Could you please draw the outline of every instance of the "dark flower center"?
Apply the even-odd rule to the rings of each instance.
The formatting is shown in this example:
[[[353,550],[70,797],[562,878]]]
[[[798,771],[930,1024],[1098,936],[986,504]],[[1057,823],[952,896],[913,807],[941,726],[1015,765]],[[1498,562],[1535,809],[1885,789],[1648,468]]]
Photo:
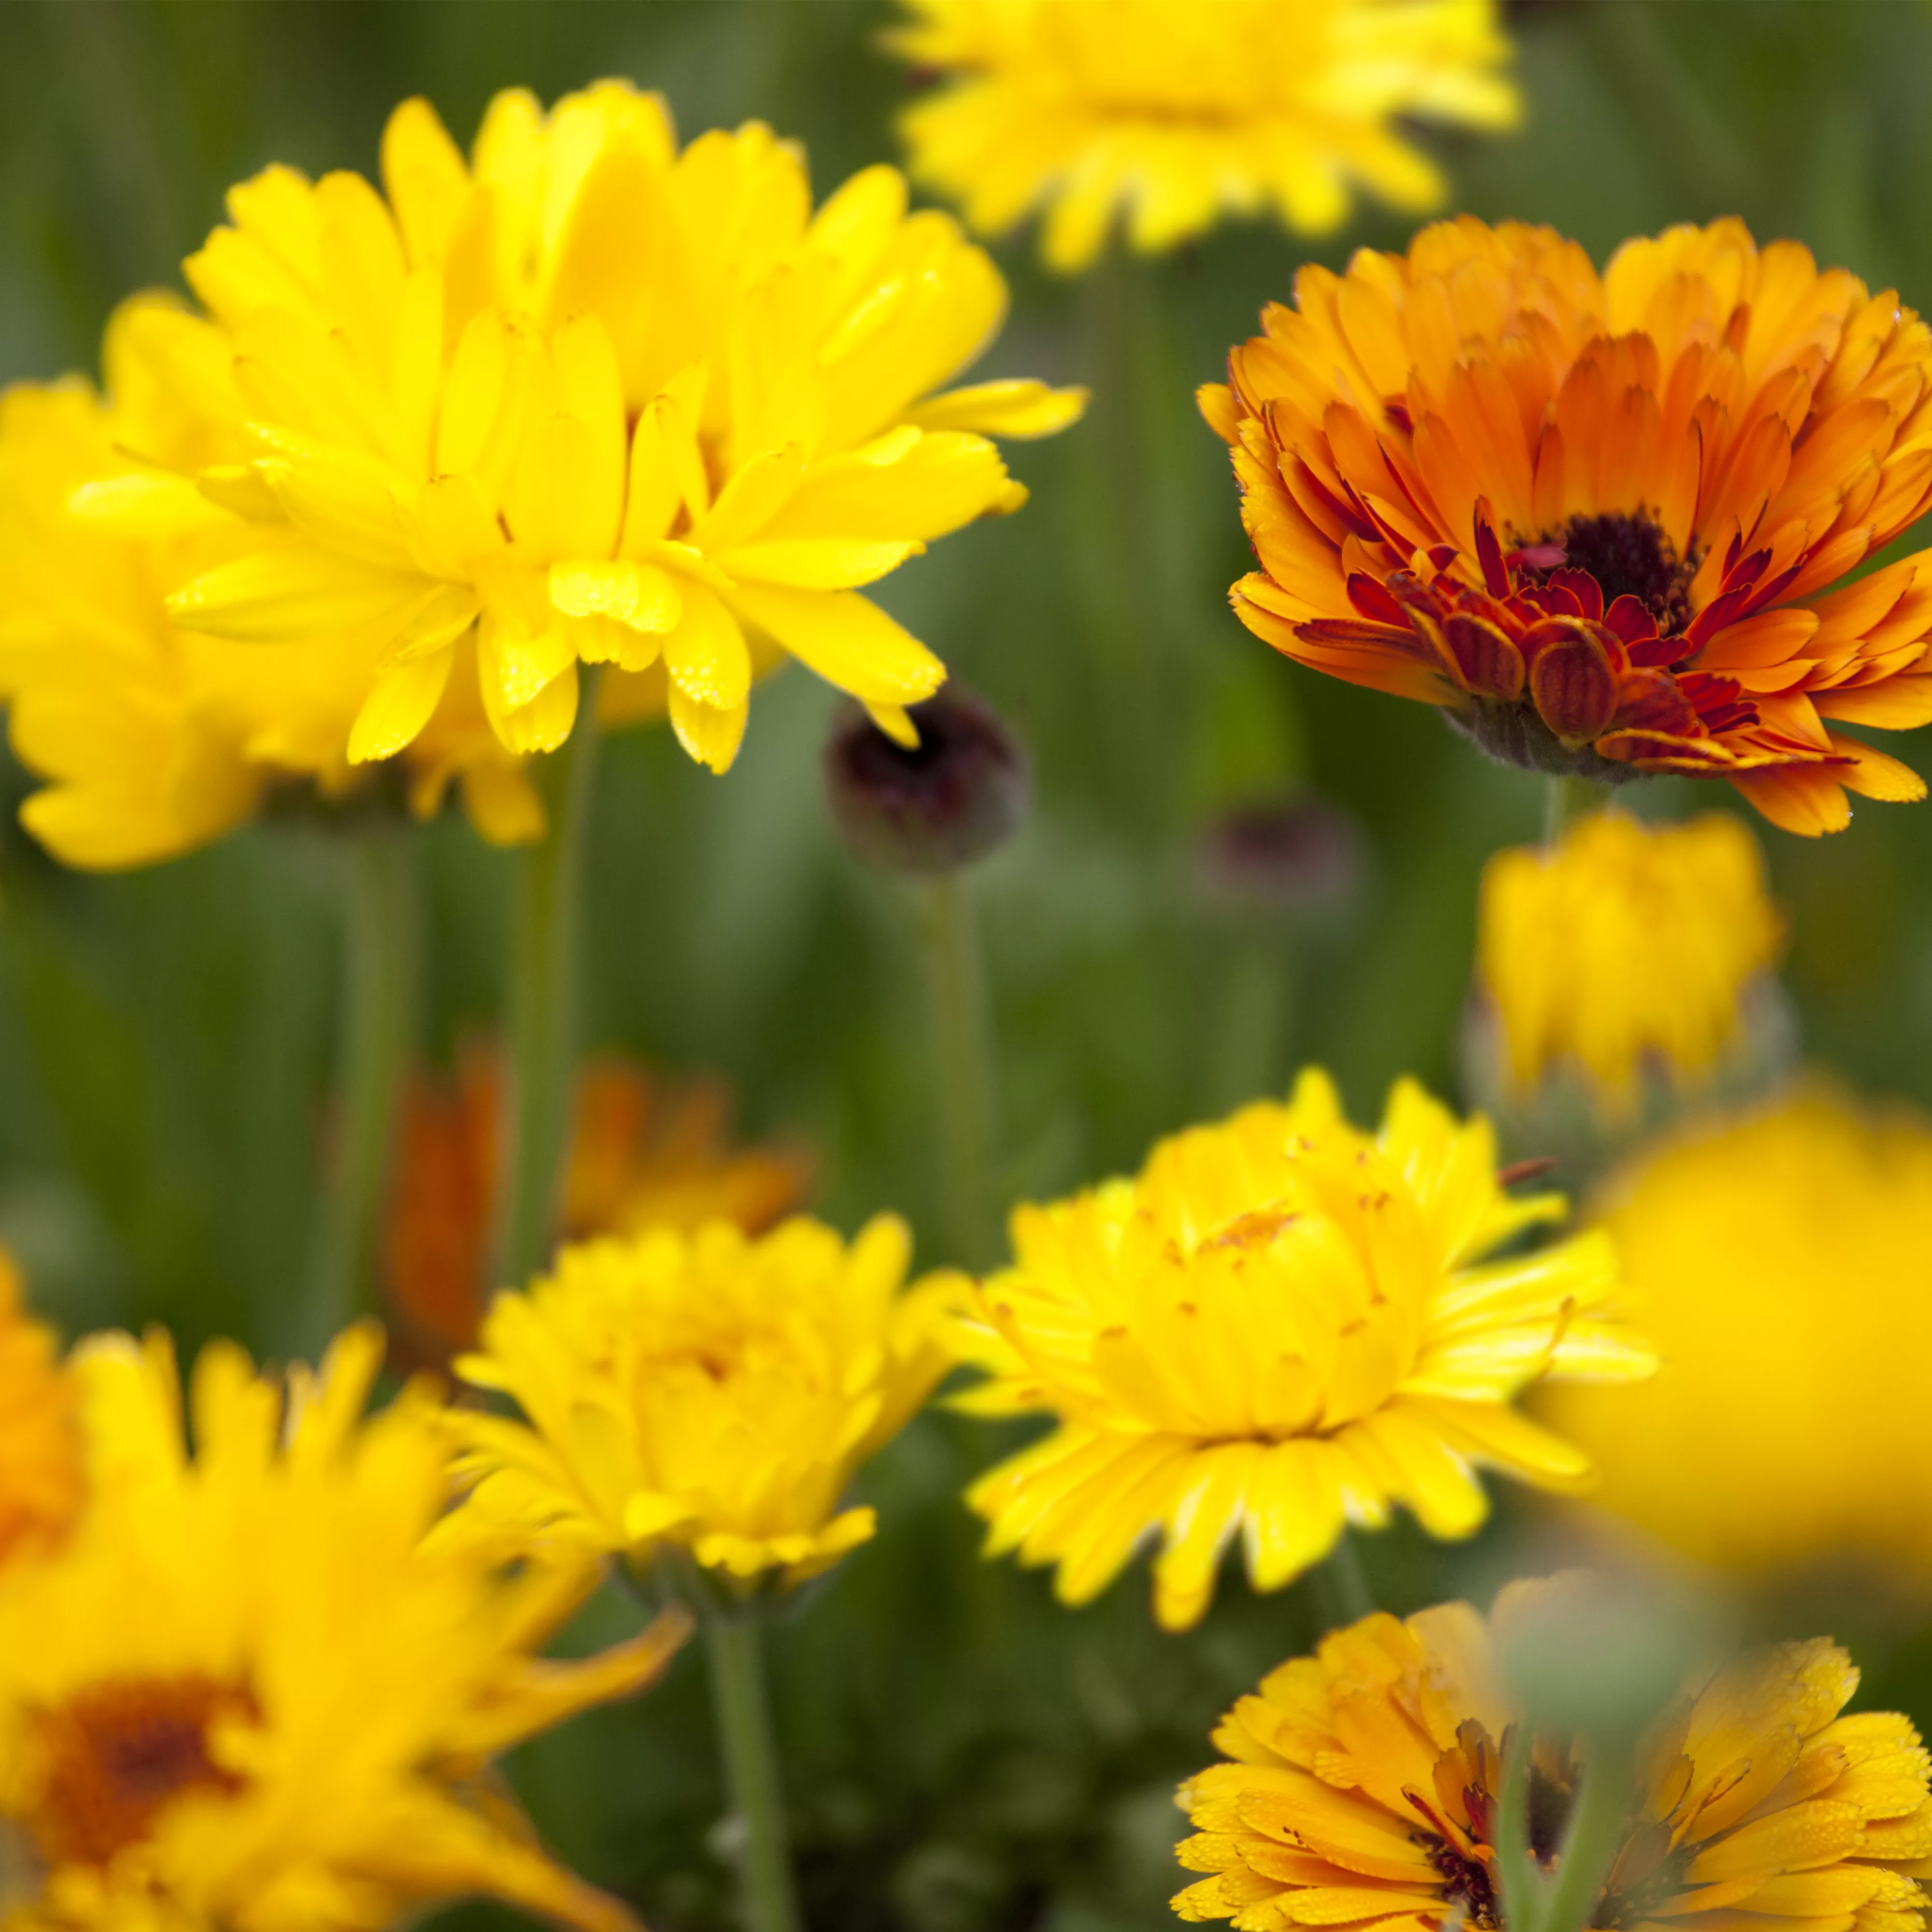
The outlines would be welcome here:
[[[129,1678],[95,1684],[40,1715],[35,1729],[46,1767],[34,1824],[40,1852],[50,1864],[104,1864],[122,1847],[146,1836],[158,1812],[172,1799],[194,1788],[230,1794],[241,1789],[242,1780],[212,1760],[208,1747],[208,1730],[218,1716],[254,1716],[254,1700],[246,1693],[193,1674],[172,1678]]]
[[[1664,635],[1682,632],[1690,620],[1688,595],[1696,558],[1679,559],[1670,538],[1658,525],[1644,514],[1610,513],[1577,516],[1538,540],[1539,544],[1561,546],[1568,567],[1585,570],[1598,582],[1606,608],[1618,596],[1630,595],[1648,608]]]

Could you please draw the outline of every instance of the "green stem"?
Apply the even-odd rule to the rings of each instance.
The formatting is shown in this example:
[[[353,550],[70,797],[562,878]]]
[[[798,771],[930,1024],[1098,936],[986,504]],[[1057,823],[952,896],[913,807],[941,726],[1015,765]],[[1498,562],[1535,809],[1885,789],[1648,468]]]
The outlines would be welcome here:
[[[936,1090],[942,1205],[952,1261],[962,1267],[978,1267],[987,1261],[988,1156],[995,1106],[995,1046],[982,956],[970,902],[958,874],[937,874],[924,884],[921,923]]]
[[[1592,1923],[1594,1908],[1625,1833],[1634,1796],[1634,1762],[1629,1748],[1599,1737],[1587,1758],[1558,1859],[1554,1884],[1546,1895],[1540,1932],[1582,1932]]]
[[[730,1798],[746,1932],[800,1932],[801,1921],[795,1894],[785,1814],[768,1706],[758,1613],[748,1606],[732,1612],[710,1615],[704,1618],[714,1712]]]
[[[1608,788],[1587,778],[1552,775],[1546,781],[1543,842],[1546,849],[1555,850],[1569,826],[1604,804]]]
[[[1513,1932],[1540,1932],[1549,1897],[1548,1885],[1532,1856],[1528,1804],[1532,1736],[1529,1721],[1520,1719],[1506,1736],[1504,1774],[1497,1814],[1497,1871],[1504,1923]]]
[[[1372,1614],[1377,1606],[1353,1534],[1345,1529],[1327,1558],[1312,1574],[1317,1611],[1324,1632],[1353,1624]]]
[[[512,1073],[506,1099],[503,1174],[496,1250],[498,1280],[520,1286],[548,1264],[569,1127],[576,1048],[579,937],[585,844],[597,750],[596,668],[581,668],[577,725],[562,748],[536,762],[535,775],[548,814],[546,836],[524,852],[512,914],[508,1010]]]
[[[293,1352],[312,1360],[343,1327],[368,1307],[368,1275],[382,1186],[386,1176],[398,1088],[409,1049],[412,1018],[416,916],[411,835],[405,826],[375,821],[344,834],[334,854],[341,873],[344,950],[338,1090],[338,1118],[332,1170],[314,1245]]]

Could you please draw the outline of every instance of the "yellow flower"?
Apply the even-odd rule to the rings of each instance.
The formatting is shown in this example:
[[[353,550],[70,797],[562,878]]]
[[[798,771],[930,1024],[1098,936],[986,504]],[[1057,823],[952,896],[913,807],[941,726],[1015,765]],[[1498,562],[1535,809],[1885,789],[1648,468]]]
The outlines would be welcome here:
[[[1600,274],[1582,249],[1549,229],[1462,218],[1425,228],[1401,255],[1359,250],[1342,277],[1312,264],[1298,273],[1294,306],[1269,305],[1261,335],[1230,352],[1228,383],[1199,392],[1203,414],[1229,445],[1258,568],[1232,587],[1234,610],[1254,633],[1295,661],[1345,680],[1437,705],[1495,755],[1534,769],[1614,780],[1653,771],[1726,780],[1784,830],[1816,836],[1849,822],[1846,788],[1882,800],[1923,797],[1916,773],[1828,722],[1904,729],[1932,718],[1932,552],[1847,580],[1932,505],[1932,333],[1916,314],[1790,241],[1760,247],[1734,218],[1626,242]]]
[[[1014,1266],[984,1283],[959,1348],[994,1373],[960,1405],[982,1414],[1055,1413],[1057,1430],[974,1484],[968,1501],[992,1523],[986,1553],[1058,1564],[1058,1595],[1077,1605],[1103,1589],[1144,1539],[1165,1532],[1154,1574],[1156,1616],[1166,1628],[1187,1628],[1205,1611],[1222,1550],[1239,1532],[1256,1588],[1280,1588],[1328,1553],[1349,1522],[1381,1528],[1400,1502],[1437,1537],[1466,1536],[1485,1519],[1488,1502],[1472,1466],[1487,1465],[1545,1488],[1574,1489],[1588,1480],[1587,1458],[1510,1406],[1521,1388],[1544,1375],[1624,1379],[1648,1373],[1652,1358],[1614,1311],[1618,1272],[1609,1240],[1594,1233],[1513,1258],[1486,1259],[1525,1230],[1562,1217],[1560,1196],[1511,1199],[1502,1191],[1486,1122],[1461,1124],[1410,1081],[1395,1086],[1378,1136],[1351,1126],[1325,1075],[1305,1072],[1287,1106],[1262,1102],[1157,1144],[1139,1176],[1013,1215]]]
[[[998,236],[1044,204],[1043,254],[1050,266],[1070,272],[1088,265],[1103,245],[1116,207],[1126,209],[1131,244],[1142,252],[1160,252],[1208,230],[1225,213],[1252,215],[1270,208],[1294,230],[1324,233],[1345,221],[1357,186],[1407,212],[1439,206],[1445,190],[1436,167],[1394,129],[1396,116],[1413,116],[1497,130],[1514,125],[1520,111],[1515,89],[1498,72],[1511,52],[1489,0],[903,0],[914,20],[892,34],[890,44],[917,65],[955,76],[950,86],[909,110],[902,120],[915,178],[960,202],[976,231]]]
[[[1606,1184],[1603,1218],[1626,1258],[1634,1298],[1664,1364],[1654,1382],[1610,1408],[1582,1390],[1550,1391],[1545,1413],[1599,1461],[1601,1504],[1700,1561],[1742,1568],[1792,1568],[1844,1554],[1932,1579],[1932,1470],[1923,1451],[1924,1369],[1932,1346],[1932,1122],[1907,1109],[1867,1110],[1816,1087],[1766,1109],[1692,1130],[1640,1154]]]
[[[1490,1932],[1501,1924],[1496,1871],[1503,1760],[1520,1714],[1498,1669],[1513,1623],[1574,1578],[1506,1588],[1487,1621],[1465,1603],[1442,1604],[1401,1621],[1380,1613],[1324,1638],[1316,1655],[1286,1662],[1226,1714],[1214,1741],[1228,1758],[1184,1784],[1180,1798],[1198,1830],[1178,1850],[1184,1866],[1209,1874],[1174,1900],[1184,1920],[1232,1918],[1240,1932],[1344,1923],[1369,1932],[1424,1932],[1460,1923]],[[1908,1720],[1889,1712],[1840,1715],[1859,1677],[1843,1649],[1825,1639],[1778,1646],[1736,1658],[1662,1714],[1643,1748],[1633,1811],[1604,1886],[1582,1923],[1640,1931],[1919,1932],[1924,1894],[1908,1872],[1932,1852],[1927,1754]],[[1546,1868],[1561,1846],[1582,1766],[1576,1739],[1538,1734],[1527,1781],[1530,1849]]]
[[[904,706],[931,694],[945,674],[933,655],[858,592],[942,534],[1023,500],[988,436],[1050,434],[1078,415],[1082,395],[1013,380],[934,395],[998,331],[1006,298],[998,272],[944,214],[907,212],[904,183],[890,167],[862,171],[813,213],[802,154],[759,124],[706,134],[679,152],[662,100],[607,82],[543,113],[525,92],[496,97],[466,164],[425,103],[404,104],[382,141],[383,195],[350,173],[310,182],[279,166],[232,191],[231,219],[187,265],[191,284],[234,345],[249,463],[201,476],[201,487],[258,519],[263,548],[186,584],[171,600],[179,619],[225,637],[296,640],[365,626],[379,652],[349,744],[353,760],[388,756],[414,741],[454,677],[470,682],[502,744],[518,753],[554,748],[572,727],[580,662],[614,664],[608,703],[618,716],[665,706],[688,752],[720,771],[736,756],[754,672],[789,652],[860,699],[904,739]]]
[[[544,1662],[533,1654],[595,1581],[594,1566],[537,1564],[501,1574],[486,1551],[423,1544],[448,1500],[448,1438],[437,1403],[413,1386],[380,1414],[360,1420],[382,1342],[368,1327],[346,1332],[316,1376],[292,1370],[286,1396],[226,1344],[202,1354],[190,1390],[196,1448],[188,1454],[172,1354],[164,1338],[94,1337],[74,1358],[84,1390],[93,1499],[68,1544],[52,1560],[0,1574],[0,1826],[26,1854],[0,1912],[8,1932],[373,1932],[434,1902],[473,1892],[494,1896],[589,1932],[626,1932],[631,1915],[546,1857],[489,1768],[494,1755],[592,1703],[630,1694],[651,1679],[686,1632],[681,1616],[582,1663]]]
[[[800,1216],[754,1240],[731,1223],[713,1220],[692,1233],[662,1226],[628,1240],[601,1239],[562,1249],[554,1276],[496,1298],[482,1326],[482,1352],[458,1360],[465,1380],[514,1397],[530,1425],[475,1412],[462,1415],[466,1474],[477,1484],[465,1518],[499,1525],[508,1539],[556,1540],[641,1561],[662,1544],[686,1547],[698,1564],[746,1584],[777,1570],[788,1584],[813,1575],[874,1533],[874,1510],[839,1505],[856,1466],[901,1428],[944,1371],[935,1317],[955,1294],[950,1280],[935,1275],[900,1293],[910,1251],[907,1228],[895,1216],[880,1216],[848,1246],[832,1228]]]
[[[1548,1072],[1569,1065],[1581,1069],[1605,1117],[1628,1120],[1636,1112],[1643,1072],[1653,1065],[1678,1085],[1694,1086],[1740,1042],[1742,995],[1777,962],[1783,924],[1766,892],[1761,854],[1748,830],[1729,814],[1709,814],[1681,825],[1648,826],[1619,811],[1593,814],[1570,826],[1557,849],[1520,848],[1498,853],[1486,866],[1481,884],[1477,977],[1500,1028],[1510,1083],[1520,1092],[1534,1088]]]
[[[25,1312],[20,1276],[10,1258],[0,1251],[0,1569],[21,1558],[42,1555],[63,1539],[82,1504],[86,1490],[76,1389],[71,1375],[58,1359],[52,1335]]]
[[[223,338],[164,296],[142,296],[124,304],[109,323],[104,346],[106,396],[75,378],[52,386],[17,386],[0,397],[0,696],[10,703],[12,742],[25,764],[50,782],[22,805],[22,821],[55,855],[72,866],[112,868],[164,860],[215,838],[251,816],[276,788],[311,782],[326,798],[344,794],[359,777],[346,758],[349,734],[380,656],[374,639],[348,632],[307,649],[233,644],[172,624],[164,596],[214,565],[254,553],[262,538],[244,518],[178,485],[154,466],[238,455],[240,418]],[[458,687],[439,707],[407,758],[412,804],[424,816],[436,808],[450,776],[460,774],[471,814],[486,836],[505,842],[536,836],[542,815],[533,789],[488,728],[473,692]]]

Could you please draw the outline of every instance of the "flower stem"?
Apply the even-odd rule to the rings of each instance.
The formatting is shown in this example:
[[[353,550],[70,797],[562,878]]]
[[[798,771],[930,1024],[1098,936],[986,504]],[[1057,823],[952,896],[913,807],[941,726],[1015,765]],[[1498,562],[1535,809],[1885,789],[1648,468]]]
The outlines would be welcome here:
[[[1606,788],[1586,778],[1552,775],[1546,781],[1543,841],[1546,850],[1554,850],[1570,826],[1602,805],[1606,795]]]
[[[1317,1612],[1324,1632],[1357,1622],[1372,1613],[1376,1606],[1357,1545],[1350,1533],[1345,1529],[1326,1559],[1312,1574]]]
[[[1599,1736],[1588,1756],[1557,1864],[1554,1882],[1546,1895],[1539,1932],[1582,1932],[1593,1922],[1594,1909],[1622,1840],[1634,1801],[1634,1762],[1629,1746]]]
[[[746,1932],[800,1932],[801,1921],[795,1893],[785,1814],[768,1706],[762,1652],[760,1618],[754,1607],[706,1615],[704,1622],[714,1711],[731,1802]]]
[[[994,1108],[995,1045],[980,948],[971,904],[959,874],[946,872],[925,881],[921,921],[936,1091],[942,1202],[946,1232],[955,1263],[970,1268],[985,1263],[988,1219],[987,1167]]]
[[[334,856],[341,877],[344,946],[338,1096],[339,1113],[332,1173],[318,1227],[293,1351],[313,1360],[338,1331],[368,1306],[366,1286],[374,1232],[391,1148],[397,1088],[409,1048],[412,1022],[416,924],[411,834],[405,826],[375,820],[358,825],[337,840]]]
[[[498,1280],[520,1285],[547,1264],[568,1130],[576,1047],[579,936],[585,844],[597,750],[596,668],[580,666],[580,701],[576,727],[562,747],[536,762],[535,773],[548,815],[546,836],[523,853],[512,911],[508,1010],[512,1073],[506,1097],[504,1173],[496,1246]]]

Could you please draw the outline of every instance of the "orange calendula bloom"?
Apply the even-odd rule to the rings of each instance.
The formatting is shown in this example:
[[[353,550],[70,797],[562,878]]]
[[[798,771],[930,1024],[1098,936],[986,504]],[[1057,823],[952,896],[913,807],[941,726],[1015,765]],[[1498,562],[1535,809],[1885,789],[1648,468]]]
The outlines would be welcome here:
[[[0,1252],[0,1566],[47,1549],[61,1540],[82,1503],[85,1486],[76,1392],[67,1369],[59,1362],[52,1334],[25,1312],[18,1271],[9,1257]]]
[[[809,1189],[812,1162],[802,1149],[780,1144],[735,1145],[730,1136],[730,1094],[723,1082],[710,1078],[670,1078],[620,1058],[591,1060],[579,1074],[560,1232],[566,1239],[637,1233],[660,1225],[691,1231],[712,1218],[730,1221],[748,1234],[762,1233],[801,1204]],[[490,1252],[497,1197],[502,1072],[500,1055],[488,1047],[471,1047],[460,1054],[453,1078],[444,1082],[419,1074],[405,1091],[399,1124],[400,1145],[384,1239],[388,1284],[405,1351],[441,1359],[474,1344],[488,1297]]]
[[[1293,307],[1270,305],[1262,335],[1231,352],[1228,386],[1203,388],[1203,412],[1231,446],[1258,566],[1232,592],[1241,620],[1286,656],[1348,681],[1437,704],[1492,754],[1535,769],[1612,780],[1655,771],[1729,779],[1774,824],[1808,835],[1843,828],[1847,789],[1886,800],[1923,796],[1917,776],[1826,721],[1902,729],[1932,720],[1932,551],[1909,556],[1841,589],[1832,588],[1932,505],[1932,335],[1916,314],[1788,241],[1760,248],[1735,219],[1626,242],[1600,275],[1580,248],[1548,229],[1461,219],[1424,229],[1403,256],[1359,251],[1343,276],[1304,266]]]
[[[1174,1900],[1183,1919],[1232,1919],[1240,1932],[1338,1924],[1376,1932],[1427,1932],[1458,1923],[1491,1932],[1502,1924],[1497,1875],[1503,1767],[1522,1716],[1499,1667],[1517,1622],[1549,1608],[1552,1592],[1586,1586],[1576,1576],[1508,1586],[1486,1620],[1462,1602],[1439,1605],[1402,1621],[1378,1613],[1325,1637],[1315,1656],[1286,1662],[1226,1714],[1214,1739],[1228,1759],[1188,1780],[1180,1796],[1198,1832],[1178,1848],[1183,1865],[1208,1874]],[[1914,1875],[1932,1850],[1928,1756],[1910,1721],[1894,1712],[1841,1714],[1859,1678],[1844,1651],[1824,1639],[1780,1645],[1737,1657],[1660,1716],[1640,1755],[1635,1802],[1608,1875],[1583,1924],[1637,1932],[1918,1932],[1924,1898]],[[1584,1765],[1577,1739],[1538,1732],[1527,1777],[1529,1850],[1546,1870],[1560,1850]]]

